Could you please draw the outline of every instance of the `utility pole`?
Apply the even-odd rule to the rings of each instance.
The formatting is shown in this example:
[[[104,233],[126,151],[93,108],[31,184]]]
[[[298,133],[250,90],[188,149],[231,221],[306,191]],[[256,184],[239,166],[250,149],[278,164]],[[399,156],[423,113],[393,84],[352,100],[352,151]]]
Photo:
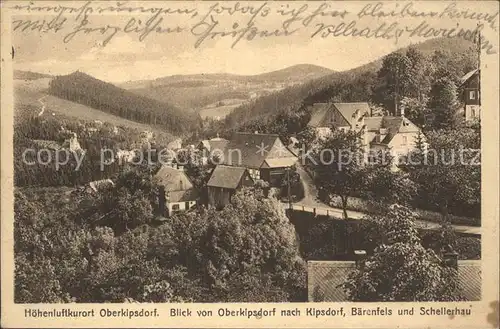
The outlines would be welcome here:
[[[287,182],[288,196],[289,208],[292,209],[291,189],[290,184],[290,174],[291,168],[289,167],[286,168],[287,176]]]

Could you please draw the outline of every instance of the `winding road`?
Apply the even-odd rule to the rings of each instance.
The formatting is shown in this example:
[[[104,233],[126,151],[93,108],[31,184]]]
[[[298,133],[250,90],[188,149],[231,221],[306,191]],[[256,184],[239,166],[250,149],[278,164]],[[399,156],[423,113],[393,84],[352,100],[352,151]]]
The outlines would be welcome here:
[[[38,116],[44,115],[43,114],[45,111],[46,106],[44,102],[42,101],[49,95],[45,95],[43,96],[42,97],[38,99],[38,101],[42,106],[40,112],[39,111]]]
[[[304,187],[304,198],[292,204],[292,209],[301,210],[322,215],[332,216],[331,219],[339,218],[343,218],[343,209],[331,207],[323,203],[317,198],[318,192],[315,186],[312,178],[307,171],[303,167],[299,160],[296,164],[297,171],[299,174]],[[451,225],[457,233],[460,233],[481,236],[481,227],[461,225]],[[435,222],[419,219],[416,222],[417,227],[424,229],[436,230],[440,228],[440,224]],[[348,210],[347,213],[349,218],[361,220],[369,214],[357,211]],[[290,208],[289,203],[284,203],[283,206],[286,210]]]

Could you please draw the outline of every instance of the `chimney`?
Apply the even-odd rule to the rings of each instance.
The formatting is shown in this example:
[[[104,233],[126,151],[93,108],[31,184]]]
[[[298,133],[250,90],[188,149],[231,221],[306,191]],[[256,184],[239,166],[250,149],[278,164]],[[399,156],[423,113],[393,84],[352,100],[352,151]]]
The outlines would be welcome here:
[[[366,257],[366,251],[364,250],[354,250],[356,268],[361,269],[364,267],[364,261]]]
[[[403,117],[404,117],[405,113],[404,112],[404,107],[402,104],[400,107],[400,116]]]
[[[178,165],[177,168],[178,170],[183,171],[184,170],[184,166]]]
[[[254,134],[259,134],[259,131],[254,131]]]
[[[443,254],[443,261],[445,266],[451,267],[455,269],[456,271],[458,268],[458,253],[457,253],[453,251],[448,251]]]

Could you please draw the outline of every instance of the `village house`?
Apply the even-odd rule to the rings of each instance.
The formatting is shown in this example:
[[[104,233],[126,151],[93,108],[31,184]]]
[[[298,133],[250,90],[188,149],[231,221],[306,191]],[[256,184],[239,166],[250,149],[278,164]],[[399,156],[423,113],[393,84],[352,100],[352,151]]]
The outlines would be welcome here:
[[[207,184],[209,204],[217,208],[221,208],[231,202],[231,199],[235,192],[244,187],[248,187],[253,186],[254,182],[246,168],[240,167],[235,167],[223,165],[217,165],[213,171]]]
[[[134,161],[137,156],[139,155],[139,151],[137,150],[124,150],[118,149],[116,153],[116,158],[118,159],[119,163],[126,162],[130,162]]]
[[[249,173],[253,180],[263,180],[269,183],[271,187],[279,186],[283,178],[286,174],[286,170],[295,164],[297,158],[281,141],[278,135],[274,134],[246,133],[238,132],[240,133],[234,133],[225,148],[220,163],[230,166],[240,167],[248,169]]]
[[[205,165],[209,159],[216,158],[213,160],[217,161],[218,158],[222,157],[225,148],[229,141],[226,139],[222,138],[218,137],[207,140],[203,140],[197,145],[197,149],[201,152],[202,156],[202,160]]]
[[[311,118],[307,126],[314,128],[318,137],[323,138],[329,135],[332,128],[343,130],[353,130],[358,131],[364,126],[364,118],[371,115],[370,108],[367,102],[357,102],[353,103],[315,103],[310,108]]]
[[[168,217],[174,213],[188,210],[196,206],[198,199],[198,191],[194,188],[192,183],[184,171],[183,167],[175,168],[164,164],[154,176],[154,181],[160,186],[159,201],[159,210],[161,215]]]
[[[405,155],[416,149],[416,141],[419,135],[424,139],[421,129],[404,116],[404,111],[402,116],[365,117],[364,124],[363,144],[367,150],[390,150],[394,156]]]
[[[182,148],[182,139],[179,138],[172,141],[167,144],[167,148],[173,150],[177,150]]]
[[[361,251],[356,255],[359,259],[352,261],[307,261],[307,278],[308,302],[347,302],[349,298],[341,286],[347,279],[350,273],[356,269],[361,263],[366,254]],[[445,262],[457,270],[458,278],[458,285],[465,299],[469,301],[477,301],[481,300],[481,260],[456,260],[456,255],[453,254],[445,256]]]
[[[463,90],[464,113],[465,121],[469,122],[480,119],[481,106],[480,95],[480,69],[476,69],[469,72],[461,78],[460,83]]]
[[[405,155],[415,149],[417,136],[421,133],[421,129],[404,116],[404,109],[401,109],[401,116],[371,116],[368,103],[315,103],[311,109],[311,119],[308,125],[316,129],[319,138],[325,137],[331,133],[331,129],[338,129],[346,131],[351,131],[362,132],[362,143],[366,152],[373,150],[390,150],[394,156],[398,156]]]
[[[101,179],[103,180],[98,180],[90,182],[87,184],[76,189],[75,192],[80,193],[90,194],[94,194],[98,193],[104,189],[110,188],[115,186],[114,182],[110,179]]]

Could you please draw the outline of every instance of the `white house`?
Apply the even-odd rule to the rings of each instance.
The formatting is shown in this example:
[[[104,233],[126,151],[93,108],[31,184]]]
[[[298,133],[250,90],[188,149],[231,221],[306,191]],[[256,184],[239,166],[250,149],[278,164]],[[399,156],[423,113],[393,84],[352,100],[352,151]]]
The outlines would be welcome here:
[[[192,183],[184,171],[182,167],[176,168],[167,165],[163,165],[154,177],[155,182],[160,186],[159,204],[160,212],[167,217],[173,214],[173,213],[185,211],[195,207],[198,201],[198,191],[194,188]]]

